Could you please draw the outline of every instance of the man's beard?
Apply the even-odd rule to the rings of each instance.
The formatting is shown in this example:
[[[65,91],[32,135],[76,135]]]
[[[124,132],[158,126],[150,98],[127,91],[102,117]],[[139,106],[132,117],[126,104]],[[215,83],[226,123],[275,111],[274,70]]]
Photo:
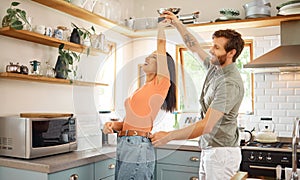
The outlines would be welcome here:
[[[221,67],[224,63],[225,65],[226,60],[227,52],[226,54],[219,56],[214,56],[211,62],[211,63],[215,65],[220,65]]]

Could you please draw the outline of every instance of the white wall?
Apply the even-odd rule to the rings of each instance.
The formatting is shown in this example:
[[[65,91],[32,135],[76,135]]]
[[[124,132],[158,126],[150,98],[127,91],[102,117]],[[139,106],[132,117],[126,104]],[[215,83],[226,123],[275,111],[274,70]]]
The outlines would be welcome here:
[[[50,113],[70,112],[76,114],[78,121],[78,130],[79,150],[87,148],[101,147],[101,136],[99,116],[97,110],[97,103],[94,97],[96,88],[92,87],[82,87],[66,85],[51,84],[21,81],[8,80],[0,79],[0,116],[16,115],[22,112],[46,112]],[[58,54],[58,48],[50,47],[4,36],[0,36],[0,45],[1,49],[0,62],[0,72],[5,72],[6,65],[10,62],[17,63],[30,67],[29,61],[36,59],[41,62],[42,69],[45,68],[45,62],[48,61],[54,67]],[[109,29],[105,29],[101,27],[76,18],[69,15],[28,0],[18,0],[22,3],[17,7],[25,10],[29,16],[33,17],[32,24],[33,26],[42,24],[54,28],[60,25],[65,26],[71,29],[71,21],[79,26],[88,28],[93,25],[98,33],[103,32],[110,41],[116,42],[119,50],[122,50],[122,44],[130,40],[126,37],[118,34]],[[98,73],[102,66],[105,56],[101,55],[95,56],[91,56],[82,55],[79,69],[84,75],[83,80],[91,81],[95,81]],[[117,69],[121,67],[123,63],[122,60],[132,53],[126,47],[122,54],[118,53]],[[4,16],[12,1],[0,1],[0,18]]]

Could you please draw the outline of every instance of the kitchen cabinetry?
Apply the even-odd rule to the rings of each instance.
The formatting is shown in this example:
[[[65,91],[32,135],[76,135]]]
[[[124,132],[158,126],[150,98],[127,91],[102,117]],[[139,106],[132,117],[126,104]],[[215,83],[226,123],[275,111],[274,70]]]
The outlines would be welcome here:
[[[112,159],[108,159],[101,161],[69,169],[53,173],[45,173],[33,171],[18,169],[6,167],[0,167],[0,179],[3,180],[20,180],[18,179],[26,180],[30,180],[34,179],[39,180],[114,180],[115,158],[110,158]]]
[[[63,0],[54,0],[50,1],[40,0],[32,0],[36,2],[71,15],[85,20],[99,25],[113,30],[119,33],[129,37],[139,37],[152,36],[156,36],[157,31],[153,29],[141,30],[135,31],[128,28],[126,26],[120,25],[104,17],[102,17],[89,11],[82,8],[76,6]],[[210,23],[193,24],[186,25],[191,28],[197,32],[210,31],[214,31],[214,30],[227,28],[229,27],[234,29],[238,29],[255,28],[273,26],[279,26],[281,21],[294,20],[300,20],[300,14],[296,15],[278,16],[271,17],[236,20]]]
[[[157,156],[156,175],[156,179],[159,180],[171,179],[174,180],[198,180],[199,164],[200,156],[200,152],[190,151],[173,150],[165,149],[157,149]]]
[[[94,180],[94,164],[90,164],[82,166],[81,166],[50,174],[33,171],[19,169],[4,167],[0,167],[0,179],[3,180],[21,180],[19,179],[26,180],[34,180],[32,179],[39,180],[64,180],[62,179],[71,180]]]
[[[114,180],[115,168],[115,159],[108,159],[103,161],[95,163],[95,180]]]
[[[49,174],[47,180],[61,180],[65,179],[76,180],[94,180],[94,164],[89,164],[87,165],[86,165],[70,169],[55,173]]]

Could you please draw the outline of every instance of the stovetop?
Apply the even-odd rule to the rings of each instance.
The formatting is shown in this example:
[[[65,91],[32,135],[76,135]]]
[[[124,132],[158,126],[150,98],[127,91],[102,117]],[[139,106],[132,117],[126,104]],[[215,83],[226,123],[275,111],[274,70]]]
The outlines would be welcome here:
[[[248,143],[247,145],[240,147],[243,149],[255,150],[272,151],[290,152],[292,151],[292,145],[293,144],[284,142],[268,143],[262,143],[254,141],[255,142]],[[300,152],[300,150],[297,151]]]

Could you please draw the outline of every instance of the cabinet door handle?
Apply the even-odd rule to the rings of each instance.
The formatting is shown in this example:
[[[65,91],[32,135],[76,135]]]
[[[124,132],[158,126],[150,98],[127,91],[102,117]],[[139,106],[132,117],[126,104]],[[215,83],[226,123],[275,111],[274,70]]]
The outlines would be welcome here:
[[[191,177],[190,180],[199,180],[199,178],[197,177]]]
[[[200,161],[199,160],[199,158],[197,157],[191,157],[190,160],[196,162]]]
[[[114,169],[115,168],[115,164],[111,164],[107,167],[110,169]]]
[[[78,180],[79,178],[80,177],[76,174],[72,174],[69,179],[70,180]]]

